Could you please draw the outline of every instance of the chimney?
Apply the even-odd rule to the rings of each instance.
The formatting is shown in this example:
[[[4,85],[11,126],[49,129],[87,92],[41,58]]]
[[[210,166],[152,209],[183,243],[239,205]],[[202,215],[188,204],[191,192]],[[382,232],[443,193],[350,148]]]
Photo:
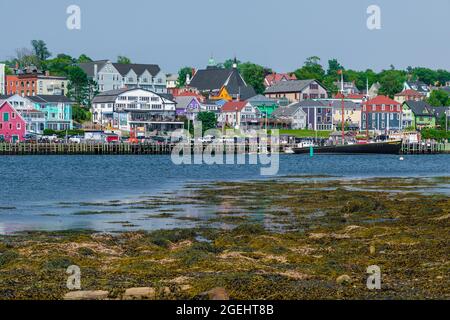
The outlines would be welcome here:
[[[186,76],[186,83],[185,81],[186,85],[189,85],[191,81],[190,75],[188,73]]]
[[[50,74],[48,70],[45,71],[45,76],[50,76]]]
[[[98,78],[97,77],[98,71],[98,65],[96,64],[94,64],[94,79]]]

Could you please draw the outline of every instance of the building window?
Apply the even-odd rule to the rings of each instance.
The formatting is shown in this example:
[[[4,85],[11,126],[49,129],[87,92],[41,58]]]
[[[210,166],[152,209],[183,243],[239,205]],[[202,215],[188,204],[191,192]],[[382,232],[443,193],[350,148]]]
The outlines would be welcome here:
[[[21,124],[19,123],[17,123],[17,126],[16,126],[19,131],[21,128]]]
[[[3,121],[5,122],[9,121],[9,113],[5,112],[4,114],[3,112]]]

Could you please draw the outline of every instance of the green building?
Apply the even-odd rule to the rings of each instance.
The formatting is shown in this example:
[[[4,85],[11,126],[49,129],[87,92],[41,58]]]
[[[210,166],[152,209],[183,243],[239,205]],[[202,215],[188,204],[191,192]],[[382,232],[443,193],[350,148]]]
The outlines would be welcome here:
[[[425,128],[436,128],[436,116],[434,108],[424,101],[404,101],[402,109],[403,109],[402,116],[402,125],[403,129],[408,128],[414,128],[418,130]]]
[[[279,106],[278,102],[275,100],[266,97],[262,95],[257,95],[253,97],[246,101],[252,105],[252,107],[256,107],[262,114],[263,118],[264,117],[270,118],[272,114]]]

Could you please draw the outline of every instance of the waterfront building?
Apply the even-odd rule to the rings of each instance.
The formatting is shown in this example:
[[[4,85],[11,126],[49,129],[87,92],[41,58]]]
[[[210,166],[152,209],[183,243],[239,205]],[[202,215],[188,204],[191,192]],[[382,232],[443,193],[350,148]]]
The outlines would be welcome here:
[[[108,60],[101,60],[97,61],[89,62],[79,64],[80,68],[84,70],[87,76],[97,82],[99,92],[104,92],[114,90],[140,88],[158,93],[167,93],[166,83],[167,79],[165,73],[163,73],[158,65],[154,64],[127,64],[113,63]]]
[[[333,130],[333,109],[332,105],[328,102],[317,100],[304,100],[290,105],[292,107],[297,106],[302,108],[306,115],[306,128],[311,130],[320,131],[329,131]]]
[[[244,129],[260,125],[259,124],[259,118],[261,118],[261,114],[257,108],[252,106],[251,104],[245,101],[229,101],[224,104],[219,115],[218,120],[219,125],[226,125],[233,128],[240,128]]]
[[[177,117],[184,116],[188,119],[191,120],[196,120],[197,116],[198,113],[202,111],[206,111],[198,99],[194,96],[178,96],[174,98],[174,99],[176,103],[176,113]]]
[[[133,89],[121,89],[104,92],[94,97],[92,104],[93,122],[100,125],[127,132],[134,131],[139,131],[145,133],[156,131],[172,131],[183,127],[184,123],[176,120],[176,102],[168,99],[162,94],[139,88]]]
[[[42,112],[45,116],[45,129],[57,130],[57,131],[73,129],[72,108],[74,102],[65,96],[61,95],[37,95],[35,96],[29,96],[28,98],[33,105],[35,110]]]
[[[363,108],[361,114],[361,129],[382,133],[388,133],[391,131],[399,131],[402,127],[402,109],[401,104],[394,100],[382,95],[380,95],[363,103]]]
[[[344,99],[344,120],[346,129],[353,130],[359,130],[361,123],[361,116],[362,104],[354,101],[363,101],[361,100],[350,100]],[[322,100],[323,103],[328,105],[332,107],[333,119],[333,125],[334,129],[341,128],[342,124],[342,99],[333,99],[331,100]]]
[[[0,105],[0,141],[11,142],[13,143],[23,141],[26,133],[26,122],[17,110],[7,101],[3,101]]]
[[[303,111],[302,106],[297,103],[294,103],[290,105],[278,108],[272,112],[271,117],[277,120],[281,123],[283,128],[294,129],[305,129],[307,126],[306,120],[308,115]]]
[[[247,102],[251,104],[254,107],[258,108],[258,109],[261,113],[263,117],[267,117],[270,118],[272,114],[279,106],[278,102],[276,100],[268,98],[263,95],[257,95],[247,100]]]
[[[410,101],[405,101],[402,106],[402,128],[413,128],[419,130],[423,128],[436,128],[436,120],[435,107],[433,107],[424,101],[416,101],[412,100]]]
[[[312,80],[298,80],[282,81],[275,84],[267,88],[264,94],[266,97],[274,99],[285,98],[291,103],[305,100],[314,99],[324,99],[328,98],[327,89],[321,84],[316,80],[310,79]]]
[[[237,66],[236,60],[231,69],[222,68],[217,66],[213,66],[211,61],[209,66],[205,69],[196,71],[192,78],[187,85],[190,88],[194,88],[210,99],[219,100],[225,100],[229,101],[234,100],[245,100],[256,95],[256,94],[253,88],[247,84],[239,72]]]
[[[5,101],[9,102],[11,106],[19,112],[26,122],[26,133],[38,134],[42,134],[45,128],[46,119],[45,118],[45,113],[41,111],[35,109],[34,103],[27,97],[23,97],[17,94],[12,95],[0,96],[0,102]]]
[[[51,76],[48,71],[44,72],[34,67],[28,67],[21,70],[16,69],[15,74],[6,76],[5,81],[5,93],[9,95],[18,94],[22,96],[47,95],[66,95],[68,91],[68,79],[65,77],[55,76]]]
[[[394,95],[394,100],[402,104],[406,101],[422,101],[426,99],[426,96],[414,90],[408,89]]]

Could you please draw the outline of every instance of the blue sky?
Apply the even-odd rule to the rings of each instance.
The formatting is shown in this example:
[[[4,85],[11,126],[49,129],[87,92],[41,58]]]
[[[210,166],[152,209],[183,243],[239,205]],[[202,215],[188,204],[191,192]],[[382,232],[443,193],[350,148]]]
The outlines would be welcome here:
[[[174,72],[183,66],[204,67],[212,54],[217,61],[222,61],[235,55],[242,61],[252,61],[279,71],[291,71],[302,65],[306,57],[314,55],[321,57],[323,65],[331,58],[337,58],[346,68],[380,70],[393,64],[396,68],[405,68],[410,65],[450,69],[450,26],[449,22],[450,0],[313,0],[224,0],[129,0],[125,1],[109,0],[22,0],[18,1],[1,1],[2,25],[9,28],[3,33],[0,48],[0,60],[13,56],[16,48],[28,47],[31,39],[44,39],[53,54],[64,52],[74,56],[84,53],[94,59],[116,59],[117,55],[125,55],[139,63],[158,63],[166,72]],[[73,3],[81,8],[81,30],[67,30],[66,25],[66,8]],[[366,10],[372,3],[381,7],[381,30],[370,31],[366,26],[367,15]]]

